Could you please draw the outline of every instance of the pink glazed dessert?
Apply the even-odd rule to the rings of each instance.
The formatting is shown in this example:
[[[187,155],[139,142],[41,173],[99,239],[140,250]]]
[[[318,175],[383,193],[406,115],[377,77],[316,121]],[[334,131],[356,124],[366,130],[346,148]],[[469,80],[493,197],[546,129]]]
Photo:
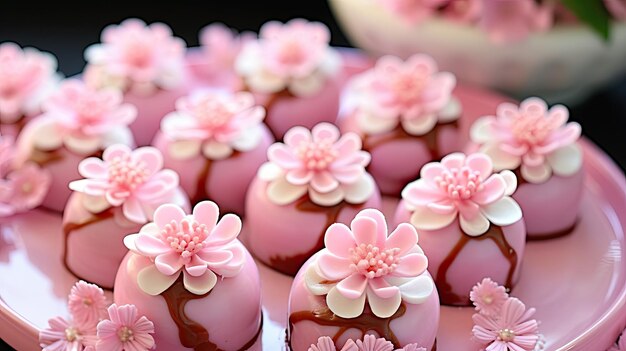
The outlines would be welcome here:
[[[85,157],[100,156],[105,148],[116,143],[134,146],[133,136],[128,126],[136,117],[136,107],[123,102],[122,94],[119,90],[111,88],[96,90],[75,79],[68,79],[61,84],[58,90],[49,97],[43,105],[44,113],[27,124],[18,140],[18,152],[16,163],[33,162],[45,169],[53,176],[49,192],[43,202],[43,207],[60,212],[65,207],[71,193],[68,184],[72,181],[80,178],[78,171],[78,165]]]
[[[274,141],[268,129],[262,122],[265,116],[264,108],[255,104],[253,95],[247,92],[230,93],[223,91],[197,91],[187,97],[180,98],[177,102],[177,111],[169,114],[163,119],[160,132],[153,143],[163,154],[165,167],[172,169],[180,175],[182,188],[189,194],[192,204],[208,199],[219,203],[223,211],[232,212],[243,216],[246,193],[259,168],[266,160],[267,149]]]
[[[287,341],[291,351],[308,351],[309,347],[319,342],[320,337],[329,336],[337,349],[350,341],[363,339],[370,335],[387,339],[394,346],[384,350],[391,350],[413,344],[426,350],[434,350],[440,311],[439,301],[433,280],[426,270],[429,262],[418,244],[418,236],[414,227],[407,223],[402,223],[389,235],[386,220],[380,210],[366,209],[356,215],[349,227],[344,224],[336,223],[329,227],[325,235],[325,248],[308,260],[294,279],[289,298],[289,324]]]
[[[87,63],[84,74],[84,78],[88,85],[98,88],[113,86],[124,91],[124,101],[136,106],[138,110],[137,120],[130,126],[138,146],[148,145],[158,130],[160,119],[169,112],[174,110],[176,100],[187,93],[189,86],[189,79],[185,66],[185,57],[186,43],[181,39],[173,36],[170,28],[161,22],[148,25],[139,19],[128,19],[117,25],[110,25],[103,30],[100,44],[94,44],[86,49],[85,56]]]
[[[364,149],[371,153],[372,159],[368,169],[376,181],[382,193],[387,195],[398,196],[405,185],[417,177],[422,166],[428,162],[439,159],[445,155],[462,149],[458,120],[462,114],[460,102],[451,95],[457,81],[451,73],[438,71],[437,65],[431,57],[417,53],[405,61],[393,56],[381,57],[373,68],[352,78],[348,83],[347,88],[342,97],[341,113],[338,121],[342,131],[356,132],[363,139]]]
[[[61,77],[56,73],[57,67],[57,60],[52,54],[40,51],[34,48],[23,48],[12,42],[0,43],[0,134],[7,136],[16,137],[31,118],[41,113],[41,104],[56,88]]]
[[[181,350],[218,350],[229,351],[248,350],[261,351],[260,333],[262,321],[259,273],[256,264],[244,247],[236,238],[241,231],[241,220],[234,214],[225,214],[218,222],[219,210],[215,202],[204,201],[196,205],[191,216],[179,207],[169,204],[159,207],[155,213],[153,222],[144,226],[139,233],[130,235],[123,240],[131,251],[124,259],[117,274],[113,300],[118,304],[134,304],[154,323],[156,332],[154,336],[155,342],[160,350],[176,351]]]
[[[521,103],[519,107],[510,103],[504,103],[499,106],[496,115],[483,117],[477,120],[471,128],[471,138],[474,143],[479,145],[479,149],[491,157],[496,170],[512,169],[516,175],[519,186],[513,197],[522,208],[529,238],[534,239],[544,239],[558,237],[570,233],[576,225],[579,215],[584,183],[583,158],[581,149],[577,142],[581,134],[581,126],[575,122],[567,122],[569,112],[565,106],[556,105],[549,109],[546,103],[538,98],[529,98]]]
[[[330,33],[327,27],[321,23],[307,21],[303,19],[294,19],[287,23],[268,22],[261,28],[258,40],[247,42],[235,61],[235,70],[242,78],[247,89],[257,97],[257,102],[265,106],[267,110],[266,123],[278,141],[281,140],[286,132],[294,126],[303,126],[310,129],[319,122],[335,122],[338,113],[341,75],[341,58],[338,52],[329,46]]]
[[[163,161],[159,151],[151,147],[143,147],[132,151],[124,145],[117,144],[109,147],[103,152],[102,159],[93,157],[83,160],[79,166],[79,172],[85,178],[70,183],[70,188],[74,191],[64,211],[63,221],[64,241],[63,261],[67,269],[81,279],[98,284],[103,288],[112,289],[118,267],[124,256],[128,251],[123,243],[124,237],[130,233],[136,232],[153,218],[154,211],[162,204],[173,203],[189,210],[189,202],[186,195],[179,186],[178,175],[172,170],[162,169]]]
[[[517,183],[515,175],[507,170],[494,174],[492,162],[488,156],[478,153],[467,156],[461,153],[454,153],[444,157],[441,162],[428,163],[422,168],[419,179],[409,184],[402,192],[402,199],[398,206],[395,217],[395,223],[409,222],[415,227],[419,234],[420,244],[429,260],[429,271],[434,277],[442,304],[466,306],[470,304],[470,291],[476,283],[487,277],[509,289],[513,288],[519,278],[526,238],[525,227],[520,207],[511,196],[515,191]]]
[[[256,258],[282,273],[295,275],[304,262],[323,247],[324,232],[334,222],[347,223],[363,208],[379,208],[381,204],[380,194],[372,177],[364,170],[370,159],[369,153],[361,150],[361,139],[354,133],[341,135],[337,127],[328,123],[320,123],[310,131],[303,127],[294,127],[285,134],[285,143],[274,143],[268,150],[269,161],[260,168],[247,194],[246,205],[247,246]]]

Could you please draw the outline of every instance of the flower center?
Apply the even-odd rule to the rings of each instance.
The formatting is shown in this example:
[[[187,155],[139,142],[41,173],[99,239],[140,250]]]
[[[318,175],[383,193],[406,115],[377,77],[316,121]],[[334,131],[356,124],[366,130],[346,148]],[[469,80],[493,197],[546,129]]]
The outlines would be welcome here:
[[[200,224],[194,220],[184,219],[180,222],[173,221],[166,225],[161,231],[161,239],[184,258],[190,258],[204,247],[203,243],[209,235],[209,230],[205,224]]]
[[[353,263],[350,266],[355,272],[360,273],[371,279],[384,276],[393,272],[397,265],[399,258],[396,256],[400,249],[395,248],[383,250],[376,246],[371,244],[361,244],[354,248],[350,249],[351,258]]]
[[[124,326],[119,329],[118,328],[117,334],[120,340],[120,341],[125,342],[132,341],[134,337],[133,336],[133,331],[129,328],[125,326]]]
[[[91,306],[93,304],[93,300],[90,298],[84,298],[82,301],[85,306]]]
[[[124,156],[117,156],[111,161],[108,168],[109,178],[109,182],[119,188],[131,191],[145,183],[149,176],[148,171],[145,166],[144,162],[132,160],[128,154]]]
[[[286,40],[281,44],[279,52],[279,59],[283,64],[292,65],[296,65],[300,63],[305,60],[306,56],[302,45],[298,42],[296,38]]]
[[[21,189],[23,194],[29,194],[33,191],[34,187],[32,183],[28,181],[21,185]]]
[[[426,80],[420,75],[405,75],[398,76],[391,84],[391,87],[397,102],[398,103],[404,106],[411,106],[420,100],[423,93],[424,88],[426,84]]]
[[[335,161],[338,156],[338,152],[333,147],[333,143],[323,139],[322,141],[309,143],[302,143],[297,150],[297,155],[308,170],[315,171],[320,171],[325,170]]]
[[[135,40],[131,40],[130,44],[126,49],[125,53],[125,57],[128,63],[132,66],[139,68],[144,68],[150,65],[152,58],[152,53],[151,44],[145,42],[140,38],[135,38]]]
[[[76,101],[76,111],[79,121],[85,123],[89,123],[97,121],[101,119],[104,114],[105,110],[105,106],[99,98],[95,96],[91,96],[87,97],[83,97]]]
[[[71,342],[76,341],[79,335],[77,330],[73,327],[67,327],[69,328],[65,329],[65,334],[66,340]]]
[[[516,335],[515,334],[512,330],[508,329],[502,329],[498,331],[498,338],[503,341],[506,342],[511,342],[515,339]]]
[[[459,168],[455,168],[445,171],[434,179],[435,182],[442,191],[446,192],[451,200],[466,200],[471,198],[476,192],[481,191],[484,187],[479,171],[474,171],[467,167]]]
[[[513,122],[512,129],[513,135],[517,141],[530,145],[535,145],[544,141],[553,131],[560,126],[554,124],[552,119],[546,118],[542,112],[533,113],[533,111],[529,111],[519,117]]]
[[[201,101],[194,107],[192,112],[202,127],[208,129],[217,129],[227,124],[231,120],[233,113],[229,110],[225,104],[212,98],[206,98]]]
[[[489,294],[482,297],[482,300],[485,305],[491,305],[493,303],[493,299],[494,300],[492,295]]]

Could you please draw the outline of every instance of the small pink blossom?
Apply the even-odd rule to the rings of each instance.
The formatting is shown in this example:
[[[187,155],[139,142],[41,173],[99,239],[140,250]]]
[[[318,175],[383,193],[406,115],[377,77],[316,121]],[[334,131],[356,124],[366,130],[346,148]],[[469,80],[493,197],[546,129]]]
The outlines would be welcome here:
[[[13,123],[26,115],[33,115],[39,112],[41,102],[54,88],[58,80],[56,73],[57,63],[52,54],[41,52],[33,48],[21,48],[15,43],[7,42],[0,44],[0,122],[5,123]]]
[[[317,22],[309,22],[303,19],[295,19],[285,24],[272,21],[263,25],[260,31],[259,41],[247,42],[236,61],[235,69],[244,79],[248,87],[255,92],[268,93],[274,93],[287,89],[292,93],[299,96],[311,95],[319,91],[324,85],[326,80],[337,72],[340,62],[339,56],[330,46],[330,32],[326,26]]]
[[[604,2],[611,15],[618,20],[622,21],[626,21],[626,0],[604,0]]]
[[[339,351],[393,351],[394,348],[392,343],[384,338],[377,338],[373,335],[364,335],[363,340],[355,340],[349,339]],[[333,341],[330,337],[324,336],[319,338],[317,344],[311,346],[307,351],[337,351]],[[417,344],[410,344],[402,348],[396,349],[394,351],[426,351],[426,349],[422,347],[418,347]]]
[[[519,107],[511,103],[503,103],[498,107],[496,116],[488,116],[478,119],[472,127],[471,132],[472,141],[481,145],[481,151],[490,156],[496,170],[509,169],[513,170],[519,167],[523,178],[531,183],[542,183],[549,179],[552,173],[562,176],[570,176],[577,172],[582,166],[582,153],[576,142],[581,134],[581,126],[575,122],[567,123],[569,112],[565,106],[557,105],[549,109],[546,103],[538,98],[529,98],[522,102]]]
[[[39,332],[39,341],[43,351],[82,351],[89,347],[93,347],[96,343],[97,338],[95,326],[91,327],[80,324],[76,324],[61,317],[55,317],[48,321],[49,327]]]
[[[444,157],[440,162],[427,163],[421,170],[419,179],[406,186],[402,192],[402,197],[406,202],[407,208],[412,211],[411,223],[419,230],[434,230],[443,228],[450,225],[458,216],[461,228],[467,234],[473,236],[480,236],[487,231],[491,223],[501,226],[513,224],[522,218],[522,213],[518,204],[510,196],[516,189],[517,183],[515,175],[509,171],[504,171],[498,174],[493,174],[493,166],[489,157],[484,154],[478,153],[467,156],[461,153],[454,153]]]
[[[436,15],[439,8],[447,4],[450,0],[378,0],[386,9],[402,18],[405,21],[410,24],[415,24]]]
[[[97,332],[98,340],[96,346],[96,351],[146,351],[155,348],[155,342],[152,335],[155,331],[153,323],[144,316],[139,316],[137,308],[133,305],[125,305],[119,306],[112,304],[107,310],[110,319],[101,320],[97,327]]]
[[[79,172],[85,179],[74,181],[69,185],[72,190],[105,200],[112,207],[122,206],[123,212],[126,218],[137,223],[146,223],[152,216],[151,208],[155,208],[161,204],[171,201],[179,185],[179,178],[177,173],[168,169],[163,170],[163,155],[154,147],[144,147],[133,150],[124,145],[118,144],[111,146],[104,150],[102,159],[91,157],[84,160],[79,164]]]
[[[169,151],[174,156],[182,159],[196,156],[201,153],[207,158],[215,160],[227,158],[235,150],[243,152],[251,150],[258,145],[262,137],[262,122],[265,116],[265,111],[262,107],[255,104],[253,95],[247,92],[230,93],[221,91],[198,91],[187,97],[180,98],[176,103],[177,111],[169,114],[164,118],[161,124],[161,129],[167,138],[173,141]]]
[[[486,31],[495,42],[506,42],[517,41],[525,38],[533,31],[544,31],[548,29],[552,26],[554,5],[550,4],[539,4],[533,0],[484,0],[483,5],[483,13],[481,17],[479,25]]]
[[[138,19],[128,19],[117,25],[110,25],[103,30],[101,37],[102,43],[90,46],[85,52],[85,56],[88,63],[87,70],[95,69],[94,73],[89,74],[87,84],[98,86],[118,80],[122,80],[122,88],[129,89],[142,93],[148,93],[157,88],[169,89],[178,85],[182,79],[184,72],[185,43],[182,39],[174,37],[170,28],[162,23],[154,23],[149,25]]]
[[[472,330],[475,340],[488,350],[494,350],[503,351],[507,350],[524,351],[533,351],[539,339],[538,332],[538,322],[530,317],[535,313],[535,308],[526,309],[526,306],[519,300],[515,298],[509,298],[503,305],[500,314],[494,317],[488,316],[481,314],[474,314],[473,318],[475,325]]]
[[[476,311],[490,317],[494,317],[498,315],[503,305],[509,297],[504,287],[499,285],[488,278],[484,278],[481,282],[474,286],[470,294],[470,299],[473,303],[476,309]]]
[[[37,207],[41,204],[48,192],[51,182],[51,177],[49,172],[33,162],[29,162],[8,174],[7,179],[8,185],[12,190],[8,202],[11,207],[17,212],[24,212]]]
[[[417,244],[418,240],[415,228],[407,223],[400,224],[392,233],[388,234],[385,217],[379,210],[367,209],[358,213],[349,227],[340,223],[335,223],[327,229],[325,237],[326,248],[322,250],[315,264],[307,270],[305,281],[310,291],[317,295],[326,295],[326,303],[333,313],[343,318],[353,318],[362,314],[367,300],[372,313],[381,318],[388,318],[396,312],[403,300],[410,303],[421,303],[434,291],[432,280],[429,276],[421,276],[427,268],[427,259]],[[415,282],[399,285],[397,278],[412,278]],[[323,284],[324,281],[332,281],[334,284]]]
[[[259,173],[260,178],[270,183],[267,188],[267,194],[271,201],[280,205],[291,203],[307,193],[311,200],[321,206],[332,206],[344,200],[350,203],[365,203],[375,191],[375,184],[365,168],[369,163],[371,158],[369,153],[361,150],[362,144],[360,137],[353,133],[347,133],[341,136],[338,127],[328,123],[319,123],[310,131],[304,127],[298,126],[291,129],[285,134],[284,143],[276,143],[270,146],[268,153],[269,162],[263,165]]]
[[[214,287],[218,280],[218,275],[222,277],[233,277],[240,272],[246,259],[243,247],[234,241],[240,232],[242,223],[239,217],[233,214],[226,214],[218,222],[219,208],[214,202],[202,201],[195,206],[191,215],[187,215],[180,207],[170,204],[162,205],[156,210],[153,223],[146,224],[138,234],[133,234],[126,237],[124,243],[133,252],[154,259],[154,264],[141,271],[138,276],[138,284],[146,293],[157,295],[164,291],[176,281],[182,272],[184,277],[184,285],[187,290],[198,295],[206,294]]]
[[[106,316],[106,312],[107,302],[102,289],[96,285],[87,283],[81,280],[75,284],[72,288],[68,298],[68,309],[74,320],[83,325],[91,325],[96,326],[100,320]]]
[[[437,65],[433,59],[427,55],[415,54],[405,61],[393,56],[385,56],[379,59],[374,68],[354,78],[351,84],[352,92],[356,98],[357,119],[360,129],[369,134],[383,133],[394,129],[399,123],[409,134],[418,135],[423,135],[431,131],[439,121],[448,121],[458,118],[460,114],[458,103],[452,96],[452,91],[456,84],[456,79],[451,73],[438,71]]]

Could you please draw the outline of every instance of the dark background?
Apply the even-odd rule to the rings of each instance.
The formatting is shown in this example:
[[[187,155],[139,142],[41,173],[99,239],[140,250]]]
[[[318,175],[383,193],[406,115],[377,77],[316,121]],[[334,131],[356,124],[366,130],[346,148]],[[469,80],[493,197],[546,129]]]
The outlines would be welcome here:
[[[78,6],[60,1],[39,4],[31,1],[2,1],[0,8],[0,41],[14,41],[23,46],[33,46],[56,55],[59,61],[59,68],[67,76],[79,73],[84,65],[82,53],[85,47],[99,41],[100,30],[108,24],[117,23],[128,17],[138,17],[147,22],[162,21],[171,26],[175,34],[185,40],[190,47],[198,45],[197,32],[206,25],[218,21],[240,30],[258,30],[263,23],[271,19],[285,21],[295,17],[302,17],[323,22],[331,28],[333,38],[332,43],[337,46],[349,46],[348,42],[339,29],[325,0],[304,0],[287,2],[271,0],[242,1],[238,0],[218,1],[214,0],[184,1],[154,2],[147,4],[90,1]],[[570,106],[572,117],[583,125],[584,134],[606,151],[622,168],[626,169],[626,132],[626,109],[626,77],[621,77],[615,84],[602,90],[576,106]],[[11,350],[3,343],[0,339],[0,350]]]

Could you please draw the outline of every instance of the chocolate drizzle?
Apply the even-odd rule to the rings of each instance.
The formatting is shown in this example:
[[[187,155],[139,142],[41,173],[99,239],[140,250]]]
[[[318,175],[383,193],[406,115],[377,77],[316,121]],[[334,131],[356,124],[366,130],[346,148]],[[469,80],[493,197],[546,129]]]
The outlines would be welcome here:
[[[77,230],[84,228],[93,224],[109,218],[113,218],[115,207],[111,207],[101,212],[96,214],[92,214],[89,218],[79,223],[75,223],[71,222],[64,224],[62,230],[63,230],[64,238],[63,255],[62,260],[66,270],[73,274],[75,276],[81,279],[89,280],[82,277],[72,270],[67,261],[68,249],[69,240],[70,234]],[[114,287],[103,287],[103,288],[111,290]]]
[[[291,350],[291,338],[293,335],[293,329],[296,323],[303,321],[310,321],[322,326],[331,326],[340,328],[332,338],[333,342],[337,343],[344,333],[351,329],[358,329],[362,334],[361,339],[365,336],[368,331],[374,331],[381,337],[383,337],[393,344],[395,348],[403,347],[391,329],[391,324],[394,320],[402,317],[406,312],[406,305],[402,302],[397,311],[390,318],[382,318],[375,316],[368,308],[359,317],[347,319],[336,315],[326,307],[320,310],[314,311],[301,311],[292,313],[289,317],[289,347]]]
[[[322,213],[326,213],[326,222],[318,236],[318,240],[313,248],[307,252],[298,254],[288,257],[275,256],[270,258],[270,265],[275,269],[285,274],[293,276],[297,273],[301,266],[314,254],[324,248],[324,238],[326,230],[329,226],[337,222],[338,217],[344,207],[351,206],[355,208],[362,205],[350,204],[344,201],[330,207],[321,206],[311,201],[308,195],[305,195],[296,202],[296,209],[303,212]]]
[[[513,248],[507,241],[501,227],[500,226],[490,225],[488,231],[482,235],[473,237],[466,234],[462,234],[460,239],[447,256],[441,263],[437,272],[435,281],[442,304],[451,305],[470,305],[469,295],[458,295],[454,293],[451,285],[447,280],[447,274],[449,269],[463,249],[469,241],[476,240],[480,241],[485,240],[492,240],[498,247],[504,257],[509,261],[510,265],[506,280],[504,285],[509,291],[513,286],[513,276],[518,263],[518,256],[516,252]]]
[[[196,191],[194,195],[190,200],[192,205],[205,200],[211,199],[207,189],[207,182],[210,176],[212,167],[215,161],[205,157],[205,162],[204,166],[198,176],[196,182]],[[237,157],[242,153],[234,149],[233,152],[228,158],[233,158]]]
[[[206,298],[211,292],[201,295],[196,295],[186,290],[183,283],[182,274],[170,287],[161,294],[167,304],[170,315],[177,327],[179,332],[179,338],[183,347],[191,348],[195,351],[223,351],[215,344],[210,341],[210,337],[208,331],[200,324],[190,319],[185,312],[186,303],[192,300]],[[258,331],[255,336],[242,347],[240,351],[248,350],[258,339],[262,326],[261,324]]]

